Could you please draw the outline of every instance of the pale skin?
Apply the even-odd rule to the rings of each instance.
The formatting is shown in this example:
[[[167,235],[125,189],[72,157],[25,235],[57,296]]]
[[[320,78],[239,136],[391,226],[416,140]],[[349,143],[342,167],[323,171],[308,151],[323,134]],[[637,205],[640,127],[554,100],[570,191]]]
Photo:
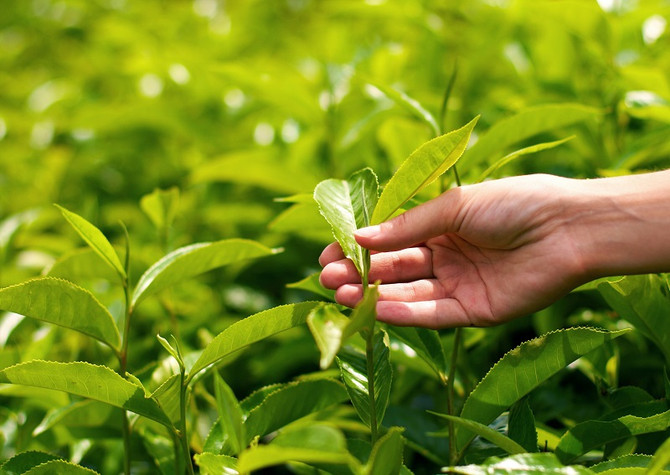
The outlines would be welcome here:
[[[370,282],[381,281],[377,311],[379,320],[396,325],[435,328],[496,325],[544,308],[579,285],[603,276],[670,271],[670,175],[668,171],[601,179],[577,180],[548,175],[519,176],[455,188],[382,224],[358,230],[355,236],[360,245],[372,251]],[[362,296],[361,280],[352,262],[346,258],[336,242],[324,249],[318,261],[323,267],[320,279],[323,286],[336,290],[336,301],[353,308]]]

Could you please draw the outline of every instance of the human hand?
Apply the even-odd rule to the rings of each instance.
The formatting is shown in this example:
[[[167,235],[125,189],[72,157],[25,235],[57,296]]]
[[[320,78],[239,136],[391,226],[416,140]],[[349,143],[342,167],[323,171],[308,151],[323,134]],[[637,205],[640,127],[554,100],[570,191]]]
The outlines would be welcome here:
[[[360,245],[372,250],[369,282],[381,280],[379,301],[377,305],[378,319],[395,325],[440,328],[460,326],[487,326],[501,323],[540,309],[589,279],[570,224],[573,217],[565,210],[576,181],[548,175],[530,175],[503,179],[453,189],[385,223],[360,230],[354,235]],[[323,286],[336,290],[336,301],[352,308],[362,297],[360,278],[352,262],[345,258],[338,244],[334,243],[324,249],[319,260],[323,268],[320,279]]]

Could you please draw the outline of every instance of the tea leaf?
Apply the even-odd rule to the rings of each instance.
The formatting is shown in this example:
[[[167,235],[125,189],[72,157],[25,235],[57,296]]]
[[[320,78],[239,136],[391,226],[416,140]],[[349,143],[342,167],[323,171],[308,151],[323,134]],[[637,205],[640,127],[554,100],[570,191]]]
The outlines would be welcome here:
[[[102,257],[104,261],[124,279],[126,278],[126,274],[125,270],[112,246],[100,230],[84,218],[58,205],[54,205],[60,210],[64,217],[68,222],[88,245],[97,253]]]
[[[219,418],[224,434],[228,436],[228,441],[235,455],[238,455],[245,447],[246,437],[242,411],[240,405],[231,388],[225,382],[218,373],[215,373],[215,393]]]
[[[467,398],[460,417],[487,425],[514,403],[551,376],[572,362],[608,341],[623,335],[627,330],[609,332],[597,329],[585,328],[570,328],[550,333],[526,342],[504,355],[480,382]],[[465,431],[459,430],[456,435],[457,448],[460,452],[474,437]]]
[[[567,104],[551,104],[526,108],[514,115],[502,120],[497,121],[486,133],[482,134],[477,142],[464,154],[461,163],[462,169],[471,169],[493,156],[499,151],[510,145],[544,132],[550,132],[598,116],[601,112],[594,108],[581,105],[565,103]]]
[[[591,450],[601,447],[608,443],[638,435],[665,430],[670,426],[670,409],[664,412],[646,417],[641,417],[634,415],[625,415],[613,420],[593,420],[580,423],[568,430],[560,440],[555,452],[559,459],[564,463],[568,463]]]
[[[390,87],[379,84],[371,84],[373,86],[395,102],[420,119],[430,127],[433,134],[436,136],[440,134],[440,129],[434,116],[420,104],[420,103],[403,92]]]
[[[377,441],[373,448],[366,466],[365,473],[371,475],[390,475],[400,473],[403,461],[403,452],[404,442],[402,436],[403,429],[399,427],[392,427],[386,434]]]
[[[414,350],[418,356],[430,366],[439,378],[444,379],[447,374],[447,363],[445,353],[437,331],[424,328],[414,327],[400,327],[388,325],[386,328],[389,333],[400,340]]]
[[[428,411],[437,416],[452,422],[464,429],[464,430],[480,436],[504,450],[511,455],[523,453],[527,452],[525,448],[510,438],[494,429],[488,426],[475,421],[445,414]]]
[[[173,187],[167,190],[156,189],[151,193],[143,196],[140,201],[140,207],[149,218],[157,229],[162,230],[169,228],[172,224],[177,210],[179,199],[179,188]]]
[[[528,452],[537,452],[538,448],[537,431],[535,425],[535,418],[528,402],[528,398],[524,397],[510,408],[508,422],[508,437],[513,440],[523,447]]]
[[[50,475],[54,474],[65,475],[86,475],[97,474],[99,473],[89,469],[64,460],[52,460],[32,468],[24,472],[23,475]]]
[[[202,474],[207,475],[238,475],[237,464],[238,462],[236,458],[224,455],[205,452],[193,456],[195,461],[199,467]]]
[[[88,279],[104,279],[114,283],[119,276],[111,267],[106,265],[98,253],[90,248],[82,248],[71,251],[57,259],[43,274],[50,277],[59,278],[75,282],[79,282]]]
[[[443,467],[443,472],[448,470],[452,473],[467,475],[508,475],[511,473],[517,473],[527,475],[592,475],[594,472],[587,468],[579,465],[573,466],[565,466],[560,463],[554,454],[550,453],[535,453],[533,454],[516,454],[502,459],[497,457],[491,457],[483,464],[452,467]]]
[[[337,358],[343,380],[352,403],[361,419],[366,425],[370,425],[370,406],[367,370],[367,360],[365,354],[353,348],[344,348]],[[388,347],[384,341],[384,333],[380,331],[373,336],[374,372],[374,396],[376,412],[376,419],[381,426],[388,403],[392,378],[392,371]]]
[[[250,411],[244,424],[246,429],[247,439],[244,446],[255,436],[263,436],[284,426],[300,418],[330,406],[343,402],[347,399],[347,395],[342,384],[337,381],[326,379],[306,380],[287,384],[267,395],[264,400]]]
[[[608,473],[609,470],[613,470],[633,468],[645,468],[649,466],[652,459],[652,457],[648,455],[634,454],[624,456],[611,460],[607,460],[591,466],[589,468],[596,473]]]
[[[304,323],[309,313],[320,302],[302,302],[302,303],[283,305],[250,316],[233,324],[218,335],[207,345],[189,372],[189,380],[208,366],[215,363],[228,355],[249,345],[296,326]]]
[[[160,386],[151,394],[151,398],[156,400],[161,408],[168,416],[173,423],[178,423],[181,416],[180,411],[180,406],[181,374],[172,374],[160,384]]]
[[[305,290],[312,292],[331,301],[334,301],[335,291],[325,288],[320,284],[319,279],[320,272],[316,272],[299,281],[285,285],[287,288]]]
[[[37,451],[27,451],[18,454],[5,461],[0,467],[0,472],[3,475],[7,475],[22,474],[32,468],[53,460],[59,460],[58,456],[43,452]]]
[[[108,367],[81,362],[59,363],[59,362],[35,360],[6,368],[0,371],[0,383],[16,384],[56,390],[106,403],[138,414],[160,423],[168,427],[172,427],[170,420],[154,399],[146,398],[143,389],[123,378]]]
[[[145,298],[179,282],[219,267],[229,264],[276,253],[279,251],[268,248],[257,242],[241,239],[231,239],[214,242],[194,244],[180,248],[168,254],[149,268],[140,278],[133,293],[131,306],[135,307]]]
[[[393,214],[422,189],[434,181],[456,163],[465,150],[471,133],[479,117],[477,117],[465,125],[458,129],[424,143],[406,159],[384,188],[371,219],[371,224],[378,224],[390,218]]]
[[[121,342],[119,332],[110,313],[90,292],[67,281],[49,277],[32,279],[0,290],[0,309],[75,330],[90,336],[108,345],[117,351]]]
[[[377,177],[371,169],[366,168],[355,173],[347,180],[330,179],[323,181],[317,185],[314,191],[314,199],[318,203],[321,214],[331,226],[333,235],[340,245],[346,257],[352,260],[361,276],[367,276],[368,263],[363,250],[355,240],[353,235],[356,230],[370,224],[370,220],[378,200],[378,188]]]
[[[647,475],[655,475],[659,473],[662,473],[664,468],[670,463],[670,438],[668,438],[656,451],[648,467]]]

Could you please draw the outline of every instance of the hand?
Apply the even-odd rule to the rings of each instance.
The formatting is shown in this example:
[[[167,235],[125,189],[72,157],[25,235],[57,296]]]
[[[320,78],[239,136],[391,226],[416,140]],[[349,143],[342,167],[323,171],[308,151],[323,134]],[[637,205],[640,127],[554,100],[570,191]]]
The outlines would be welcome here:
[[[547,175],[532,175],[497,180],[453,189],[381,225],[362,229],[355,234],[358,243],[372,251],[369,282],[381,281],[379,301],[377,305],[378,319],[395,325],[440,328],[460,326],[490,326],[539,310],[589,279],[570,224],[574,217],[565,212],[576,181]],[[334,243],[325,248],[318,261],[324,267],[320,279],[324,287],[336,289],[336,301],[352,308],[362,297],[361,280],[352,262],[345,258],[338,244]]]

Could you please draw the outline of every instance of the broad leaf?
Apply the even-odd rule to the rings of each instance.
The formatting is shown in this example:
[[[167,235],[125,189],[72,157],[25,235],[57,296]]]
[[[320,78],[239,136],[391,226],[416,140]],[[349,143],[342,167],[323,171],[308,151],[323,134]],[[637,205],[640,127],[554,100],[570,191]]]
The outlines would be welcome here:
[[[424,328],[414,327],[400,327],[388,325],[386,328],[390,335],[400,340],[414,350],[419,357],[429,365],[441,380],[446,380],[447,370],[447,363],[445,353],[437,331]]]
[[[631,436],[666,430],[670,425],[670,409],[661,413],[645,417],[640,417],[633,415],[626,415],[613,420],[602,421],[596,420],[583,422],[568,430],[561,439],[556,449],[556,454],[562,462],[568,463],[591,450],[601,447],[608,443],[627,438]]]
[[[49,277],[45,277],[27,281],[23,283],[0,289],[0,309],[12,312],[81,332],[94,338],[117,350],[121,342],[119,332],[110,313],[90,292],[67,281]]]
[[[452,422],[464,430],[480,436],[504,450],[511,455],[527,452],[525,448],[507,436],[488,426],[475,421],[466,419],[459,417],[428,411],[433,414],[446,420]]]
[[[552,132],[558,129],[598,116],[600,112],[596,109],[578,104],[553,104],[531,107],[523,110],[514,115],[497,122],[485,133],[480,136],[478,141],[465,153],[462,159],[461,166],[467,170],[471,169],[500,152],[508,146],[544,132]]]
[[[502,459],[495,457],[490,458],[483,464],[452,467],[444,467],[443,471],[449,470],[450,473],[468,475],[507,475],[511,474],[536,475],[592,475],[594,472],[587,468],[579,465],[573,466],[565,466],[559,462],[554,454],[550,453],[536,453],[532,454],[518,454]]]
[[[380,91],[397,104],[404,108],[412,114],[419,118],[431,128],[432,133],[436,136],[440,134],[440,129],[434,116],[417,101],[406,94],[393,88],[379,84],[373,84],[371,85]]]
[[[530,154],[556,147],[575,137],[573,135],[569,137],[555,141],[540,143],[517,150],[506,155],[494,163],[482,173],[476,181],[477,182],[481,182],[483,181],[499,169],[514,160],[524,155]]]
[[[54,474],[63,475],[86,475],[97,474],[99,473],[79,465],[63,460],[53,460],[37,466],[23,473],[23,475],[50,475]]]
[[[478,116],[463,127],[424,143],[406,159],[384,188],[377,205],[372,216],[372,224],[378,224],[388,219],[417,193],[434,181],[458,161],[465,149],[478,118]]]
[[[218,373],[215,373],[215,392],[220,423],[224,434],[227,436],[229,443],[235,455],[238,455],[246,446],[246,435],[245,428],[243,424],[243,414],[240,405],[231,388],[225,382]]]
[[[250,411],[244,425],[246,430],[247,438],[244,445],[246,446],[254,436],[263,436],[284,426],[300,418],[330,406],[346,401],[347,395],[342,384],[337,381],[326,379],[308,380],[288,384],[283,386],[266,396],[262,402]]]
[[[526,342],[509,352],[494,366],[469,395],[462,410],[461,417],[488,425],[505,410],[544,381],[572,362],[608,341],[624,334],[629,330],[610,332],[589,328],[570,328],[550,333]],[[474,437],[466,431],[458,430],[456,436],[457,447],[460,452]]]
[[[403,429],[399,427],[392,427],[386,434],[377,441],[373,448],[366,466],[365,473],[371,475],[391,475],[400,473],[403,461],[403,449],[404,444],[402,436]]]
[[[134,308],[145,298],[179,282],[225,265],[250,259],[269,255],[278,252],[253,241],[241,239],[230,239],[215,242],[194,244],[180,248],[165,256],[149,268],[140,278],[133,293],[131,304]]]
[[[314,191],[314,199],[318,203],[321,214],[331,226],[333,235],[340,245],[346,257],[352,260],[361,276],[366,277],[369,264],[364,251],[355,240],[353,235],[356,230],[369,225],[370,220],[378,200],[378,187],[377,178],[371,169],[367,168],[355,173],[347,180],[328,179],[318,184]]]
[[[667,287],[662,278],[657,275],[656,274],[629,276],[611,282],[601,282],[596,288],[610,306],[625,319],[635,326],[640,332],[656,344],[665,356],[667,362],[670,363],[670,321],[667,317],[670,312],[670,300],[662,290]]]
[[[170,420],[154,400],[146,397],[143,389],[123,378],[109,368],[82,362],[63,363],[48,361],[31,361],[6,368],[0,371],[0,383],[15,384],[62,391],[75,395],[99,401],[139,414],[162,424],[168,427],[172,427]]]
[[[205,348],[189,372],[189,380],[208,366],[215,363],[228,355],[249,345],[304,323],[309,313],[320,302],[302,302],[302,303],[283,305],[250,316],[231,325],[213,339]]]
[[[538,446],[537,431],[535,425],[535,418],[528,402],[528,398],[525,397],[518,401],[510,408],[508,422],[508,436],[524,448],[526,452],[538,452]]]
[[[126,272],[111,244],[99,229],[82,217],[58,205],[56,205],[64,217],[81,237],[94,251],[100,255],[107,264],[119,274],[122,278],[126,278]]]
[[[367,360],[365,354],[353,348],[345,347],[340,353],[337,360],[341,372],[341,376],[353,405],[362,421],[369,426],[371,421],[371,401],[369,397],[369,386],[367,370]],[[384,333],[380,331],[373,336],[373,356],[374,398],[377,426],[381,425],[388,404],[392,378],[392,371],[389,354],[389,350],[384,340]]]
[[[238,462],[236,458],[224,455],[205,452],[194,455],[194,460],[200,469],[200,473],[204,475],[238,475],[237,464]]]
[[[26,451],[16,455],[4,462],[0,467],[0,473],[3,475],[15,475],[22,474],[32,468],[53,460],[59,460],[60,457],[48,453],[37,451]]]

